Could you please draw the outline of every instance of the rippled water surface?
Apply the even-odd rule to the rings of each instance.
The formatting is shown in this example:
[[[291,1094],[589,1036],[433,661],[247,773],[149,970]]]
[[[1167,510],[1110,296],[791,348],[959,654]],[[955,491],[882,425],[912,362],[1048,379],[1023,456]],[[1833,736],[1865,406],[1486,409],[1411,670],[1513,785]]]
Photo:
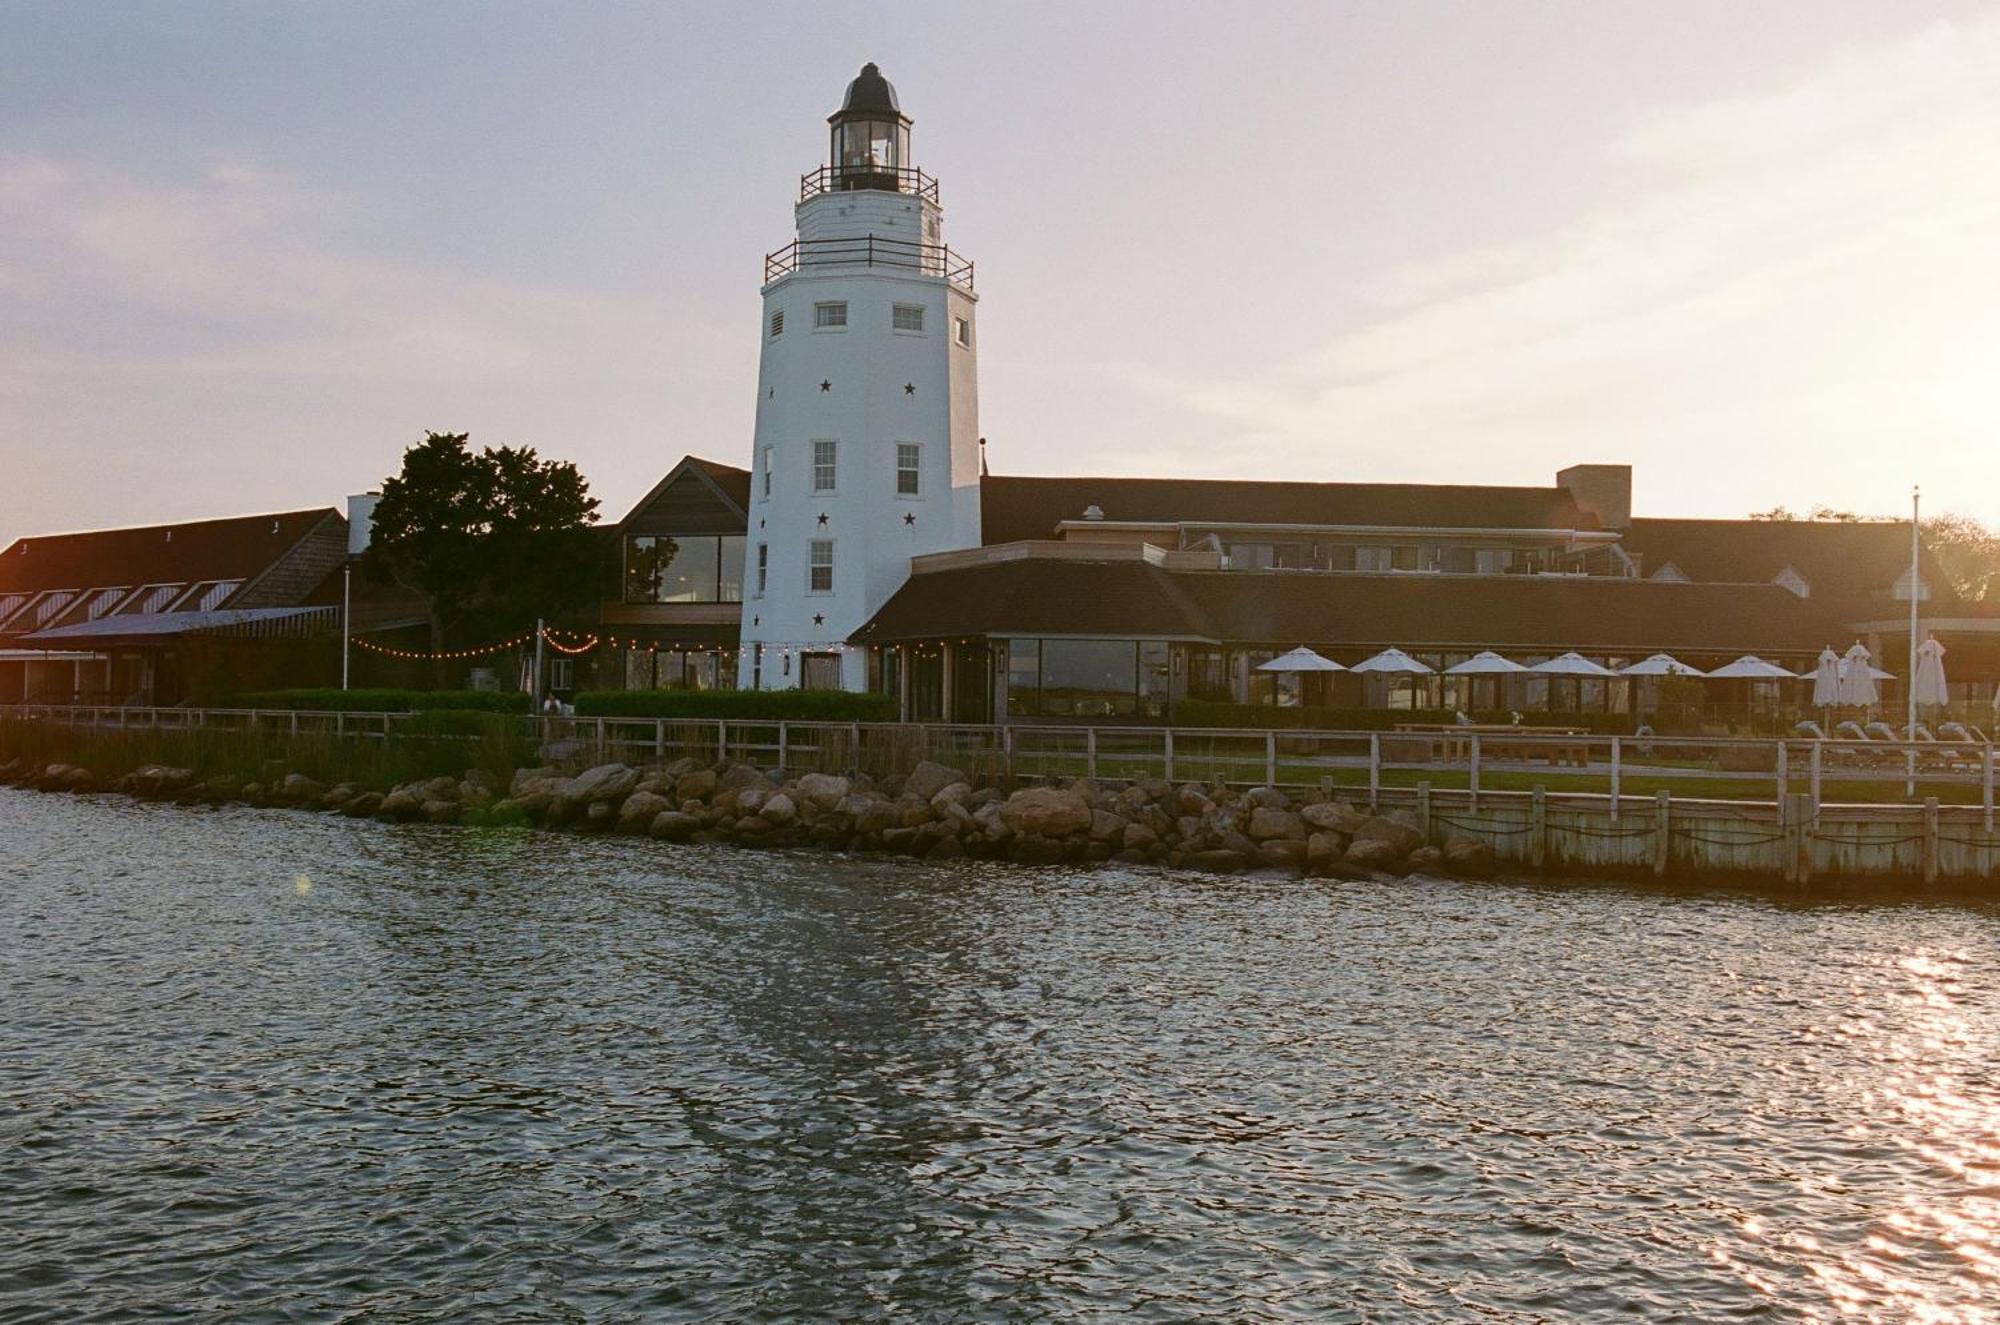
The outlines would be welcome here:
[[[0,1319],[953,1321],[1994,1320],[2000,1298],[2000,912],[1974,904],[1786,904],[1752,897],[1414,882],[1389,886],[1006,870],[373,824],[244,809],[197,811],[0,790]]]

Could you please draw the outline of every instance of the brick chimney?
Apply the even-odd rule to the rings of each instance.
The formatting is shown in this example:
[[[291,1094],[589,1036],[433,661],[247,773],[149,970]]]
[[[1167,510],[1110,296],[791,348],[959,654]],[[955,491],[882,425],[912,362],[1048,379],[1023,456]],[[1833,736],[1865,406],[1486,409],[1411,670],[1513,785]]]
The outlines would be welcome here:
[[[1561,470],[1557,476],[1557,485],[1567,491],[1582,512],[1595,516],[1604,529],[1621,530],[1629,527],[1631,520],[1631,498],[1632,470],[1630,465],[1598,464],[1578,464]]]

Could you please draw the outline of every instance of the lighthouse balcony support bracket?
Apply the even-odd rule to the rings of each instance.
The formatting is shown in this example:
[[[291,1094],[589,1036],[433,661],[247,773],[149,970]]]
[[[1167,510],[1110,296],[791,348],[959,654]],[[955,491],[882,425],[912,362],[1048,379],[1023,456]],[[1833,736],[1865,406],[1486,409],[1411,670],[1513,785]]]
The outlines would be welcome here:
[[[944,246],[870,235],[859,237],[796,241],[766,256],[764,267],[765,285],[787,276],[814,271],[861,267],[888,268],[916,275],[941,278],[957,288],[971,293],[974,282],[974,263]]]

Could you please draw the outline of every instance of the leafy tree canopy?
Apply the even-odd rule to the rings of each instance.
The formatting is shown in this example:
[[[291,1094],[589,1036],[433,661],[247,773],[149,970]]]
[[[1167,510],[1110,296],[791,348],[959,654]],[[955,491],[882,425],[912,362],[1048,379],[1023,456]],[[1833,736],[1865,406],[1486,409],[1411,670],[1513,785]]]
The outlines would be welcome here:
[[[1957,513],[1946,513],[1923,518],[1920,523],[1924,544],[1958,594],[1967,601],[1978,602],[2000,594],[2000,533],[1974,517]],[[1750,520],[1784,522],[1805,518],[1817,522],[1853,523],[1893,521],[1899,517],[1868,515],[1816,504],[1808,517],[1800,517],[1782,504],[1765,511],[1751,512]]]
[[[605,558],[603,538],[595,529],[599,504],[573,463],[541,459],[533,448],[471,449],[468,434],[432,434],[404,453],[401,473],[385,480],[364,565],[373,577],[405,587],[423,598],[430,616],[433,645],[477,643],[469,635],[527,629],[539,617],[557,618],[598,599]]]

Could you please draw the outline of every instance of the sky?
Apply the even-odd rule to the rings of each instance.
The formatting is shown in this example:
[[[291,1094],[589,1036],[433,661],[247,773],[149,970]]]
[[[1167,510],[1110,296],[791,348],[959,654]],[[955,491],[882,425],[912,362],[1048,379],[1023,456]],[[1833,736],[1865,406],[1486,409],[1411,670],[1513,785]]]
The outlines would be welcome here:
[[[1812,0],[1316,3],[707,4],[343,3],[308,5],[0,1],[0,542],[32,533],[323,505],[375,486],[430,429],[575,460],[615,520],[685,452],[747,464],[755,394],[761,257],[789,241],[798,177],[825,156],[825,118],[862,62],[878,61],[913,119],[916,163],[943,180],[946,240],[978,263],[982,427],[994,472],[1545,484],[1571,462],[1631,462],[1639,514],[1740,515],[1778,505],[1898,513],[1921,483],[1927,506],[2000,520],[2000,4]]]

